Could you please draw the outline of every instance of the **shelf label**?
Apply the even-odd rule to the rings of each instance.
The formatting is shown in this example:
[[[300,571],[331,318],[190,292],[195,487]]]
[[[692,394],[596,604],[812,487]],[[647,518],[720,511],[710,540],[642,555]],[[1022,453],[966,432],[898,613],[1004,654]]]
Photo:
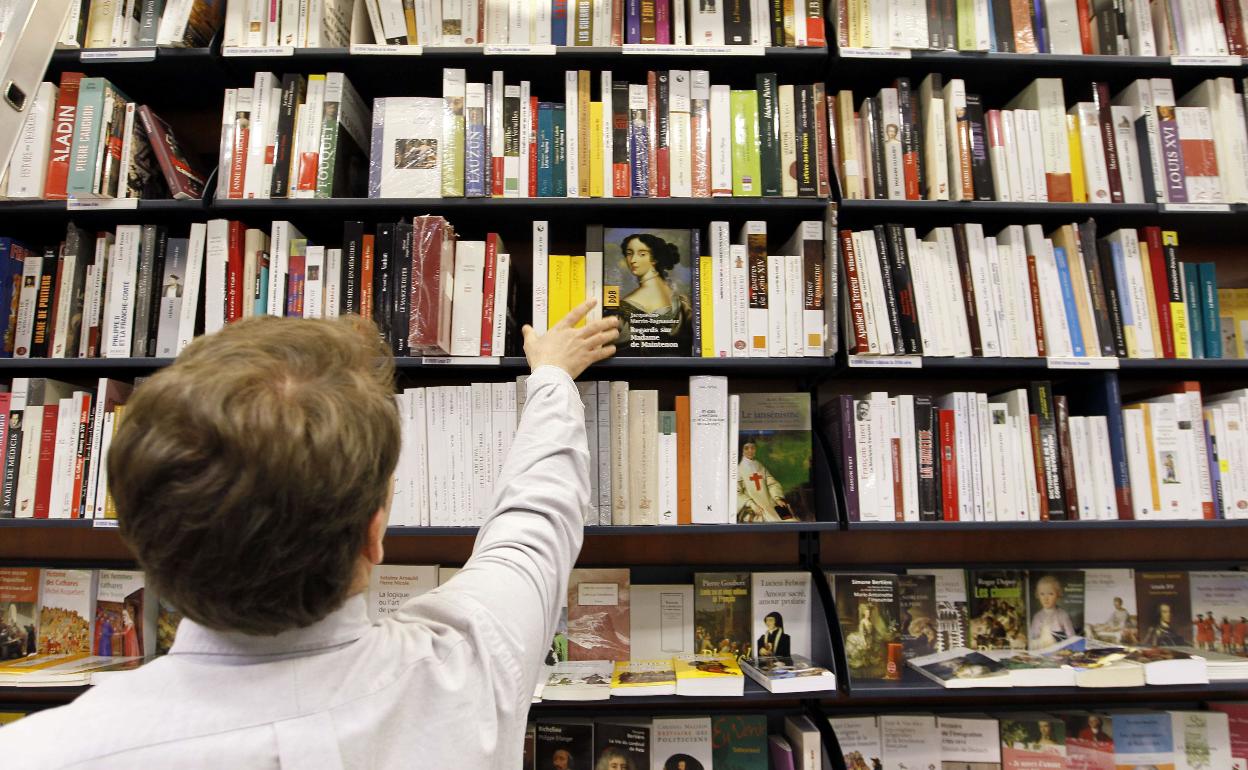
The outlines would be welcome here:
[[[423,47],[419,45],[375,44],[357,44],[350,45],[349,52],[352,55],[403,56],[419,56],[423,54]]]
[[[119,529],[119,521],[116,519],[94,519],[92,522],[92,528],[107,529]]]
[[[116,210],[138,210],[139,199],[135,198],[109,199],[81,199],[69,198],[66,202],[68,211]]]
[[[484,55],[555,55],[557,50],[555,45],[497,44],[484,46]]]
[[[1171,65],[1176,66],[1221,67],[1237,67],[1241,65],[1241,56],[1171,56],[1170,61]]]
[[[1230,205],[1225,203],[1166,203],[1162,205],[1164,212],[1190,212],[1225,213],[1231,210]]]
[[[421,364],[425,366],[496,366],[501,364],[501,357],[493,356],[494,357],[480,356],[475,357],[469,356],[456,357],[448,356],[443,357],[425,357],[421,358]]]
[[[155,60],[157,49],[153,47],[143,48],[81,50],[80,55],[80,61],[150,61]]]
[[[1046,362],[1047,369],[1055,369],[1115,370],[1119,368],[1119,359],[1115,357],[1072,357],[1063,356],[1059,357],[1047,357]]]
[[[881,48],[856,48],[844,47],[839,49],[840,56],[844,58],[866,58],[889,59],[911,59],[911,52],[909,49]]]
[[[851,368],[890,368],[913,369],[922,368],[922,358],[918,356],[865,356],[849,355],[847,365]]]
[[[666,44],[624,44],[621,49],[623,54],[628,55],[673,55],[692,54],[691,46],[681,46]]]
[[[294,46],[233,46],[222,48],[222,57],[287,57],[294,55]]]
[[[757,45],[734,45],[732,46],[692,46],[688,48],[696,56],[765,56],[765,47]]]

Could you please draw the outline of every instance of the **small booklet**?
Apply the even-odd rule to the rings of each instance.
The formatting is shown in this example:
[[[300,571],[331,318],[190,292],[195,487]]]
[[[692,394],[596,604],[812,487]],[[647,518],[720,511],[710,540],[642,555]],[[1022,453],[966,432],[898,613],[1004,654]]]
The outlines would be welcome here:
[[[612,661],[569,661],[559,663],[551,669],[541,696],[544,701],[581,701],[604,700],[609,699],[613,665]]]
[[[779,693],[836,691],[836,678],[833,672],[828,669],[815,664],[807,658],[800,656],[778,656],[743,659],[739,663],[743,672],[770,692]]]

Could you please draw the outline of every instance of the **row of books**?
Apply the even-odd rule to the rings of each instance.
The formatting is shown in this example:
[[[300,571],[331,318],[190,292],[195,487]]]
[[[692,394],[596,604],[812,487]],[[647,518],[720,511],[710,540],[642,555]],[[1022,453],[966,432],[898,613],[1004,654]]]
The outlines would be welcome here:
[[[763,715],[718,714],[714,716],[680,716],[609,719],[541,718],[529,726],[525,741],[522,769],[567,768],[618,768],[626,770],[820,770],[823,754],[819,730],[807,715],[788,715],[769,729],[769,719]]]
[[[844,198],[1040,202],[1220,204],[1248,202],[1248,129],[1245,122],[1243,96],[1230,78],[1207,79],[1177,100],[1172,82],[1167,78],[1138,79],[1113,97],[1105,81],[1091,82],[1085,99],[1068,108],[1061,78],[1037,78],[1001,109],[991,109],[958,78],[947,79],[933,72],[914,90],[906,77],[857,102],[851,90],[839,91],[829,116],[834,128],[834,161]]]
[[[1101,668],[1126,659],[1102,686],[1140,686],[1159,683],[1169,676],[1197,682],[1248,679],[1248,572],[1229,571],[1132,570],[1127,568],[966,570],[938,568],[906,570],[903,574],[829,572],[851,680],[899,680],[907,662],[946,687],[1077,685],[1076,668]],[[1068,657],[1076,652],[1096,656],[1098,650],[1117,650],[1116,657],[1097,666],[1082,666]],[[973,652],[985,653],[972,659],[984,668],[957,670]],[[1046,662],[1016,655],[1025,651],[1049,656]],[[1171,664],[1150,668],[1152,662]]]
[[[443,69],[442,97],[391,97],[374,100],[370,121],[368,109],[342,74],[312,75],[257,73],[252,87],[227,90],[223,111],[219,198],[350,197],[367,193],[369,197],[433,198],[446,197],[826,197],[830,191],[828,171],[828,116],[823,84],[780,85],[775,73],[759,73],[754,90],[712,84],[707,70],[652,70],[643,82],[631,83],[614,78],[610,71],[567,70],[561,101],[540,101],[529,81],[507,85],[502,71],[494,71],[489,83],[467,83],[465,69]],[[591,98],[597,80],[598,99]]]
[[[225,5],[222,0],[75,0],[69,3],[69,11],[56,43],[57,48],[72,49],[171,47],[207,47],[217,31],[221,29]],[[11,14],[1,14],[0,19],[0,39],[4,36],[11,19]]]
[[[227,1],[223,40],[224,47],[292,46],[300,48],[345,47],[353,43],[424,46],[479,46],[483,45],[619,47],[623,45],[707,46],[744,45],[788,47],[825,47],[824,3],[818,0],[788,6],[776,0],[741,0],[730,6],[667,0],[583,0],[579,3],[521,2],[514,0],[458,0],[451,2],[380,0],[334,0],[305,8],[288,2],[262,6],[237,0]]]
[[[616,350],[626,356],[670,355],[715,358],[738,357],[825,357],[836,352],[834,301],[836,294],[834,255],[825,245],[825,221],[802,221],[778,251],[769,251],[767,221],[745,221],[732,244],[729,221],[710,222],[704,241],[701,229],[587,226],[584,255],[551,255],[546,221],[533,223],[532,324],[541,331],[553,326],[572,308],[591,298],[599,301],[590,318],[615,315],[620,321]]]
[[[1244,705],[1237,703],[1210,703],[1208,710],[1162,711],[1135,709],[1089,711],[1069,709],[1053,712],[1012,712],[960,715],[918,713],[829,717],[847,770],[868,770],[879,767],[938,768],[972,768],[976,770],[1021,770],[1025,768],[1115,768],[1234,768],[1243,766],[1248,744]]]
[[[935,1],[839,0],[836,10],[836,34],[841,48],[892,48],[1063,55],[1198,56],[1244,56],[1248,29],[1248,7],[1240,0],[1118,0],[1110,3],[1097,0],[1039,0],[1033,3],[1004,0],[978,0],[974,2]]]
[[[132,101],[105,77],[87,77],[78,72],[64,72],[58,84],[43,81],[37,89],[5,174],[6,180],[0,187],[5,197],[19,199],[42,198],[52,199],[149,198],[199,199],[205,180],[179,145],[170,126],[147,106]]]
[[[1243,358],[1248,337],[1241,290],[1218,286],[1216,264],[1180,261],[1178,232],[1154,226],[1118,229],[1098,239],[1094,220],[1045,231],[1040,224],[1006,226],[993,237],[977,222],[933,228],[920,240],[916,228],[891,223],[860,231],[840,231],[841,262],[846,275],[845,338],[849,352],[859,354],[998,357]]]

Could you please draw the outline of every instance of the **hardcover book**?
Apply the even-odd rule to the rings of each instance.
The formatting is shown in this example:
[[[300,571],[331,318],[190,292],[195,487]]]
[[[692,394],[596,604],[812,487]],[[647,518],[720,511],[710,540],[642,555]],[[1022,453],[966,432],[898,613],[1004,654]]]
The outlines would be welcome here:
[[[625,569],[574,569],[569,581],[568,594],[568,625],[569,661],[598,660],[625,661],[630,659],[629,628],[629,571]]]
[[[718,654],[748,657],[752,654],[752,644],[750,623],[751,603],[750,593],[751,573],[697,573],[694,577],[695,601],[695,624],[694,649],[696,654],[709,655]]]
[[[1193,646],[1192,607],[1188,573],[1180,571],[1149,572],[1141,571],[1136,573],[1136,596],[1141,631],[1140,643],[1149,647],[1183,646]]]
[[[1026,599],[1024,593],[1026,586],[1026,572],[1019,570],[1002,571],[973,571],[968,574],[971,593],[969,600],[969,635],[973,649],[1026,649],[1027,642]]]
[[[603,232],[603,291],[601,302],[603,315],[620,317],[620,335],[615,344],[620,355],[629,356],[664,355],[687,356],[691,354],[693,334],[692,271],[696,234],[691,230],[644,228],[605,228]]]
[[[811,521],[814,517],[814,496],[811,478],[811,408],[809,395],[802,393],[746,393],[740,399],[739,457],[736,502],[736,521],[743,522]]]
[[[902,656],[889,654],[893,645],[900,652],[900,640],[897,593],[897,576],[883,573],[838,573],[833,576],[835,599],[851,678],[858,680],[900,679],[901,674]]]
[[[40,577],[38,568],[0,568],[0,661],[17,659],[33,653],[37,650],[37,629],[39,610],[39,597]]]
[[[1083,624],[1085,584],[1083,571],[1032,570],[1028,575],[1028,599],[1029,607],[1028,648],[1034,650],[1046,648],[1079,634]]]

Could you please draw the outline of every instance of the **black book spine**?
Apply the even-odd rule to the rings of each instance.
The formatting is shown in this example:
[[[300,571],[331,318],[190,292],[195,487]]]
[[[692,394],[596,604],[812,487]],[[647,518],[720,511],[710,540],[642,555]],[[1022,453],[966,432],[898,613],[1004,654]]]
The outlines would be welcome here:
[[[913,152],[915,161],[920,199],[927,199],[927,180],[926,165],[923,155],[924,144],[917,90],[912,88],[908,78],[900,78],[897,83],[903,116],[903,137],[908,136],[911,149],[907,152]]]
[[[0,485],[0,518],[14,518],[17,476],[23,433],[23,411],[19,409],[11,409],[8,415],[3,452],[3,476]]]
[[[1096,24],[1096,34],[1100,44],[1099,54],[1116,55],[1118,51],[1117,41],[1118,35],[1118,16],[1112,9],[1102,9],[1095,14]]]
[[[1134,122],[1134,127],[1140,163],[1139,164],[1142,181],[1145,202],[1157,202],[1161,200],[1157,186],[1157,180],[1154,175],[1152,153],[1146,119],[1142,116]]]
[[[818,107],[814,100],[814,94],[812,85],[795,86],[795,116],[796,128],[795,132],[797,156],[797,184],[799,197],[813,197],[817,195],[817,175],[815,166],[816,150],[816,118],[814,112]]]
[[[411,254],[413,233],[413,226],[406,222],[401,222],[395,226],[395,251],[391,262],[393,309],[391,324],[392,350],[396,356],[403,357],[410,355],[408,340],[410,313]]]
[[[900,347],[897,352],[912,355],[922,355],[922,347],[912,279],[910,271],[904,228],[900,225],[891,224],[886,226],[888,241],[892,284],[896,293],[900,327],[904,350]]]
[[[395,238],[395,223],[383,223],[377,225],[376,232],[373,283],[373,294],[374,298],[373,319],[378,326],[382,340],[391,345],[391,323],[393,308],[393,298],[392,269]]]
[[[941,0],[942,8],[942,24],[943,38],[941,47],[947,50],[957,50],[957,5],[956,0]]]
[[[898,298],[889,259],[886,228],[882,225],[875,225],[874,231],[877,254],[884,288],[890,330],[895,353],[900,354],[905,350],[905,345],[901,325]]]
[[[1092,314],[1096,325],[1101,356],[1115,356],[1114,334],[1111,325],[1105,290],[1102,280],[1102,273],[1096,239],[1096,226],[1094,221],[1090,219],[1077,225],[1078,242],[1084,265],[1092,307]]]
[[[45,250],[38,288],[34,317],[30,358],[46,358],[49,354],[56,294],[56,278],[62,262],[56,249],[50,248]]]
[[[1065,492],[1066,506],[1065,511],[1068,520],[1079,520],[1078,497],[1074,464],[1077,460],[1073,456],[1073,450],[1069,427],[1069,409],[1066,396],[1059,395],[1053,397],[1053,404],[1056,417],[1056,432],[1060,457],[1061,478]],[[1053,511],[1049,515],[1053,519]]]
[[[943,48],[944,38],[943,26],[944,22],[944,16],[942,12],[942,0],[926,0],[928,28],[928,47],[933,50],[939,50]]]
[[[865,97],[859,111],[864,129],[863,134],[869,145],[866,149],[870,153],[872,168],[873,198],[878,199],[887,199],[887,186],[885,180],[885,173],[882,146],[878,132],[878,128],[880,124],[878,107],[875,99],[871,97]]]
[[[782,47],[786,45],[785,39],[784,10],[784,0],[770,0],[769,4],[770,18],[770,30],[771,40],[769,44],[772,46]]]
[[[779,139],[778,102],[778,79],[776,73],[757,73],[756,78],[758,109],[760,166],[762,182],[762,195],[774,197],[781,195],[781,165]]]
[[[154,268],[153,273],[154,281],[163,281],[168,245],[168,229],[164,226],[157,227]],[[146,356],[154,357],[156,353],[157,337],[160,319],[159,306],[159,297],[154,291],[152,310],[149,315],[147,328],[145,332],[146,340],[145,344]]]
[[[752,41],[751,3],[747,0],[727,0],[724,9],[724,22],[725,44],[730,45],[749,45]]]
[[[933,478],[932,482],[934,501],[935,521],[944,521],[943,486],[939,430],[940,426],[939,417],[940,408],[933,403],[929,412],[929,422],[931,429],[932,452],[933,456],[932,469]]]
[[[286,198],[289,194],[290,168],[293,149],[293,138],[295,117],[299,104],[303,101],[304,81],[300,74],[287,74],[282,76],[281,97],[279,109],[270,195],[271,198]]]
[[[956,224],[953,228],[955,249],[961,283],[961,290],[967,321],[973,356],[982,356],[982,343],[979,326],[976,299],[969,257],[969,249],[966,237],[965,224]]]
[[[1112,250],[1107,240],[1097,240],[1097,251],[1101,277],[1101,284],[1104,288],[1109,321],[1115,355],[1123,358],[1127,356],[1121,311],[1120,299],[1118,295],[1116,281],[1113,273]]]
[[[343,273],[340,286],[341,292],[340,314],[350,314],[359,314],[361,305],[360,290],[360,273],[363,244],[363,223],[359,221],[345,221],[344,228],[342,265]]]
[[[994,34],[996,38],[998,52],[1005,53],[1016,53],[1013,30],[1012,17],[1012,9],[1010,0],[992,0],[992,13],[994,25]]]
[[[840,395],[834,413],[836,420],[834,427],[833,441],[839,441],[839,454],[841,461],[842,487],[844,491],[847,517],[851,521],[860,521],[861,515],[857,475],[858,459],[856,453],[855,420],[854,400],[852,395]]]
[[[981,201],[995,201],[995,192],[991,167],[988,152],[983,109],[980,96],[976,94],[966,94],[967,112],[970,125],[972,175],[975,199]]]
[[[936,416],[931,396],[925,395],[914,395],[915,436],[917,464],[918,511],[920,521],[940,521],[940,493],[938,473],[937,425],[934,421]]]
[[[1060,458],[1051,384],[1047,381],[1032,381],[1029,386],[1029,412],[1036,416],[1039,433],[1040,459],[1044,489],[1040,490],[1047,500],[1047,505],[1050,519],[1064,520],[1066,513],[1060,471]]]

